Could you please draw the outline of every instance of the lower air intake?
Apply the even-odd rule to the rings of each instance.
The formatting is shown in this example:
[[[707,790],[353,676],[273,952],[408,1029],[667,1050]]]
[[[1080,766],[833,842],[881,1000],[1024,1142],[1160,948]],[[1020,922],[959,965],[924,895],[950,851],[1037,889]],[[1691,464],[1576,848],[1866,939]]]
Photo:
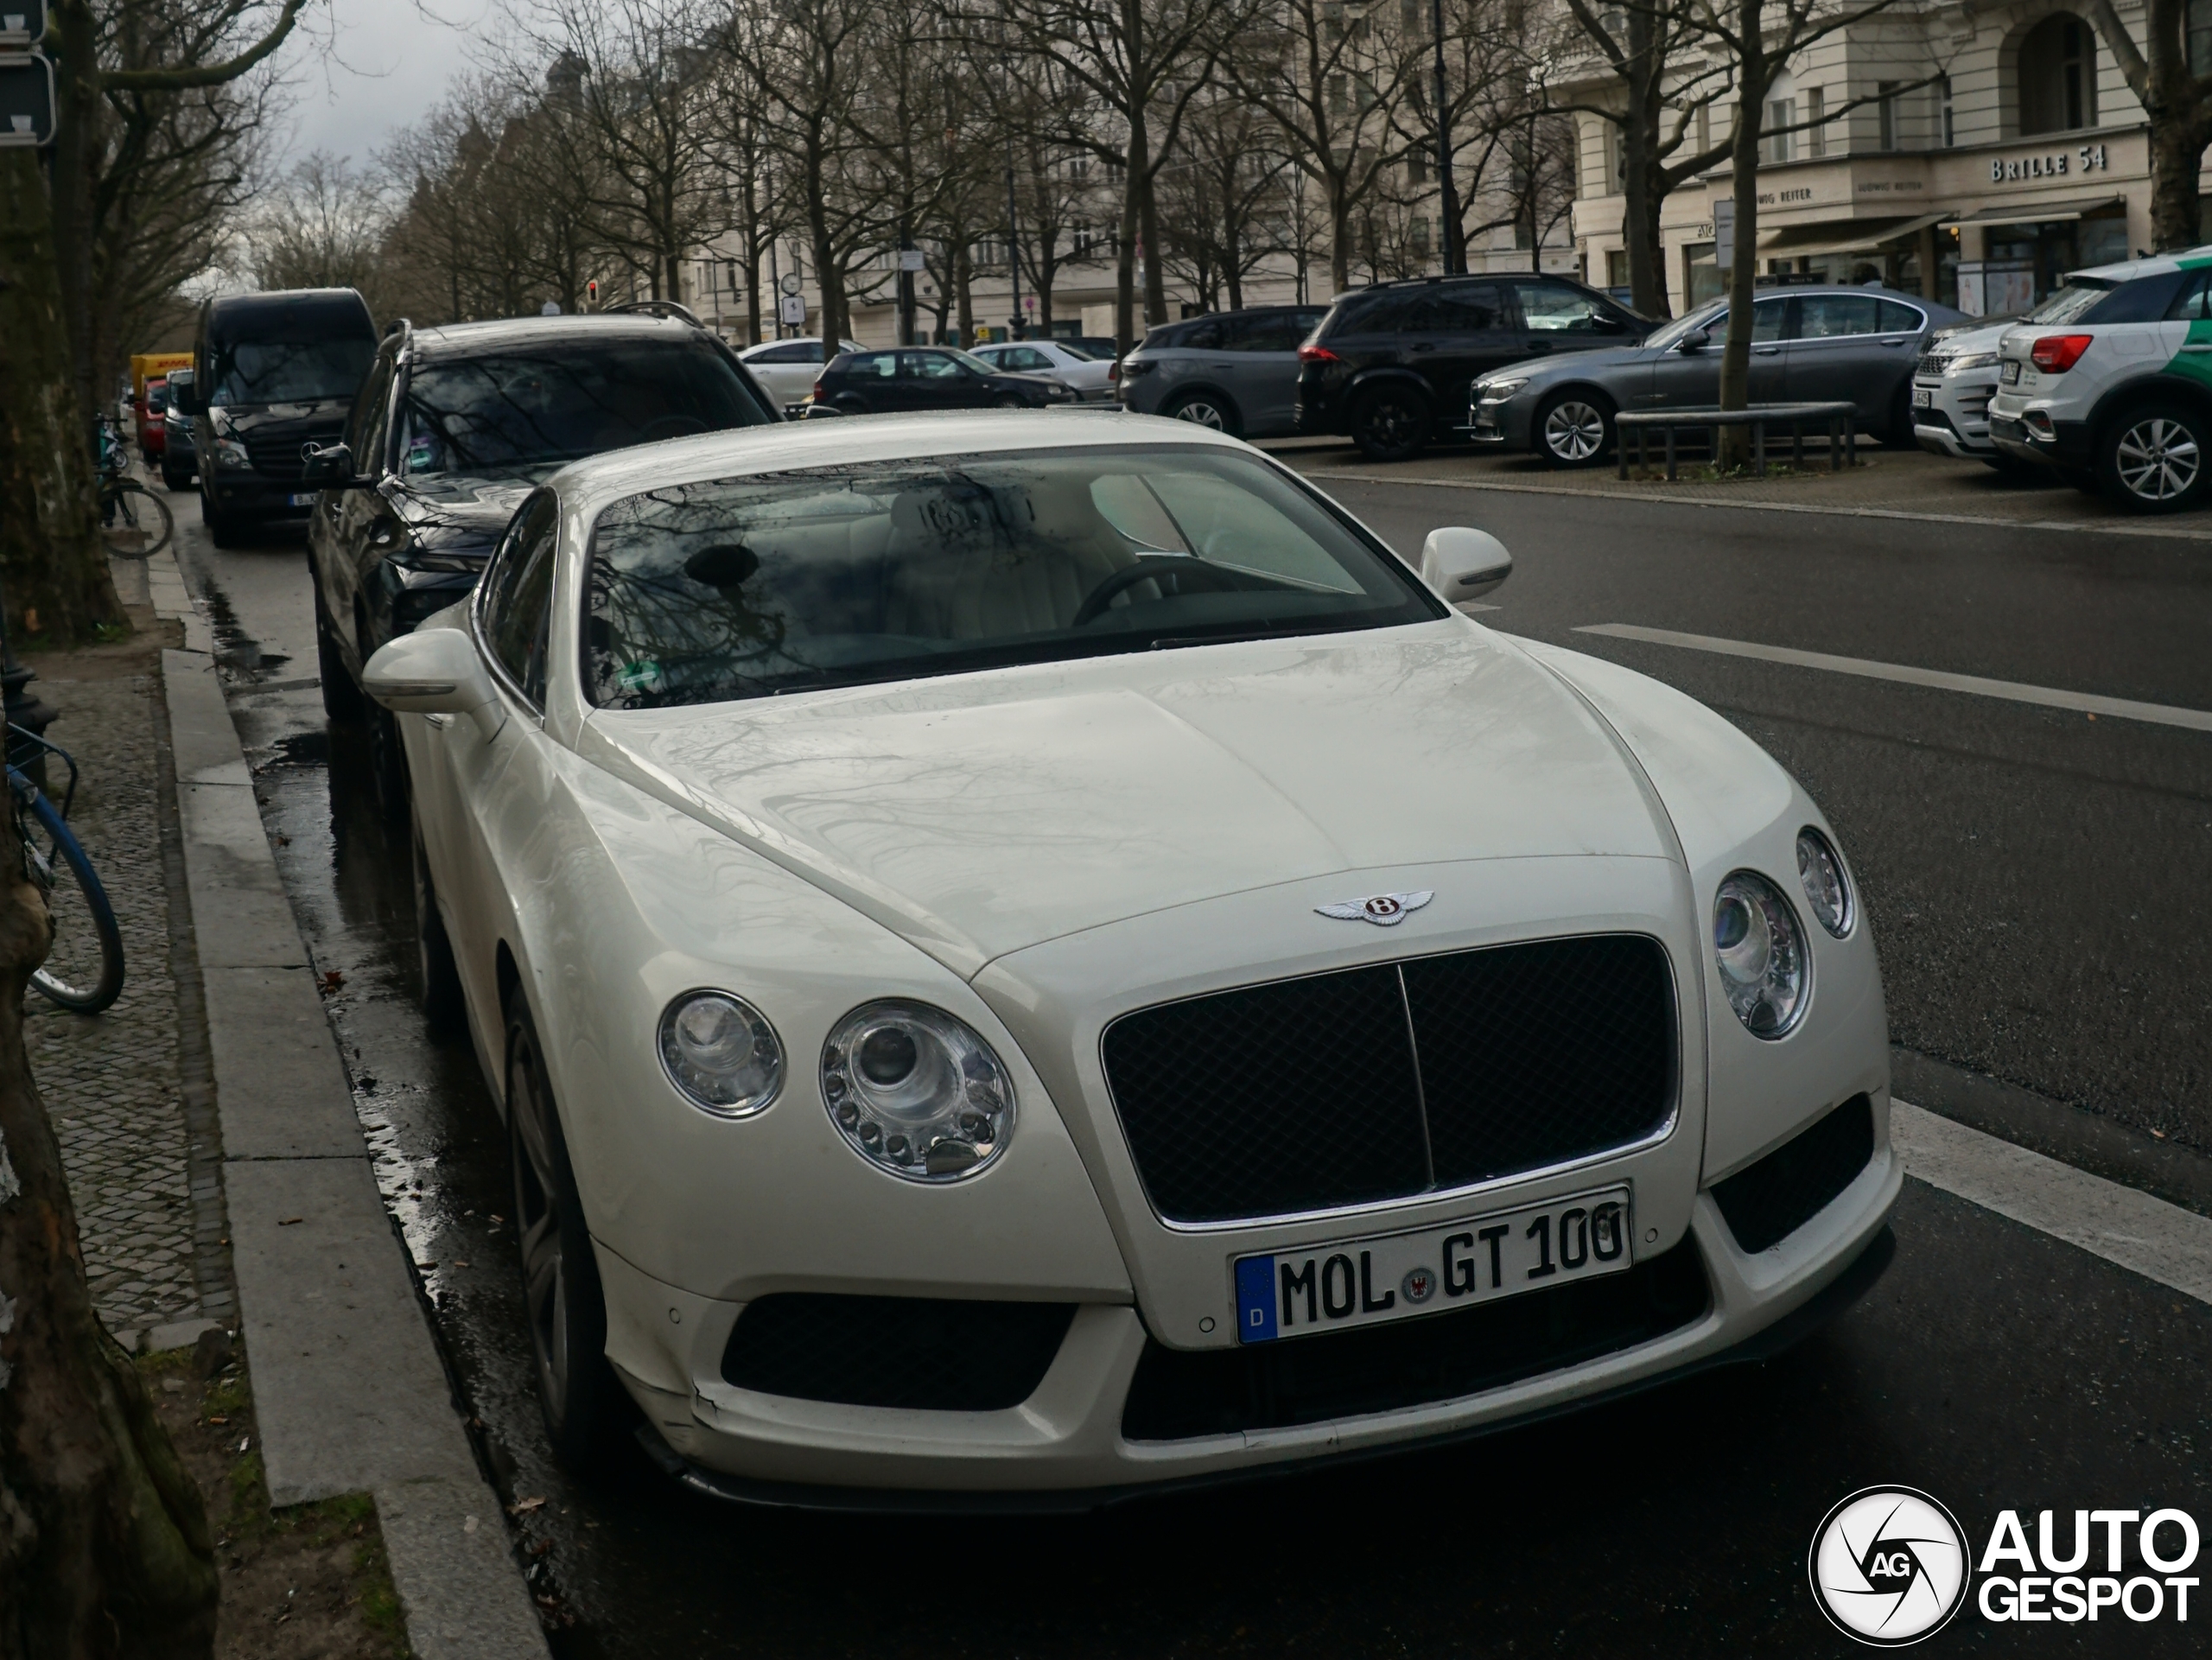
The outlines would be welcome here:
[[[1713,1186],[1713,1195],[1740,1249],[1753,1254],[1776,1244],[1812,1219],[1853,1182],[1871,1160],[1875,1144],[1871,1099],[1864,1093],[1853,1097],[1760,1161]]]
[[[1074,1315],[1071,1304],[989,1301],[812,1294],[776,1294],[748,1304],[734,1329],[722,1361],[722,1377],[734,1387],[794,1398],[870,1407],[964,1411],[998,1411],[1020,1404],[1033,1393],[1049,1368]]]

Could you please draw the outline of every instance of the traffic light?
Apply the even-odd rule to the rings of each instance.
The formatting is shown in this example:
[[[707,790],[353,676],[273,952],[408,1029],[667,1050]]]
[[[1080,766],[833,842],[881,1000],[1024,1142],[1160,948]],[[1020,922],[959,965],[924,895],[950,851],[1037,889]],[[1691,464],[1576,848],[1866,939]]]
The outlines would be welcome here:
[[[595,306],[598,299],[599,285],[596,279],[589,279],[587,284],[587,296],[588,303]]]

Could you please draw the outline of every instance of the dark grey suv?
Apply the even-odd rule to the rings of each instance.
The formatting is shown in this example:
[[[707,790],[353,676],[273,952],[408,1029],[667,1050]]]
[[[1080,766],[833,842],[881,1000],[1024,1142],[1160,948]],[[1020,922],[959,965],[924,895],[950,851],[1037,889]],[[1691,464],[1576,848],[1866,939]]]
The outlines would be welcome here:
[[[1294,429],[1300,366],[1298,347],[1326,315],[1326,306],[1259,308],[1216,314],[1154,328],[1119,366],[1118,390],[1122,407],[1131,412],[1160,415],[1186,420],[1246,438],[1288,435]]]

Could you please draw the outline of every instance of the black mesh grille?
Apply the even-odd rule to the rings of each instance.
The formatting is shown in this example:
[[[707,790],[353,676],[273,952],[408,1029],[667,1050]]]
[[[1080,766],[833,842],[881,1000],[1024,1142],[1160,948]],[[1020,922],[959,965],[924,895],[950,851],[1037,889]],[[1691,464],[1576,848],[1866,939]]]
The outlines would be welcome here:
[[[1017,1406],[1033,1394],[1052,1361],[1074,1314],[1073,1305],[779,1293],[751,1302],[735,1325],[723,1358],[722,1376],[733,1386],[797,1398],[873,1407],[988,1412]]]
[[[1427,1179],[1418,1096],[1395,968],[1386,965],[1285,982],[1170,1004],[1122,1018],[1108,1028],[1103,1046],[1106,1069],[1131,1151],[1153,1201],[1164,1216],[1183,1220],[1210,1220],[1329,1208],[1421,1191]]]
[[[292,480],[302,477],[304,464],[300,453],[301,439],[293,437],[280,441],[247,439],[248,457],[255,472],[268,479],[280,480]]]
[[[1843,1192],[1871,1161],[1874,1143],[1871,1099],[1864,1093],[1853,1097],[1751,1166],[1713,1186],[1713,1194],[1740,1248],[1749,1254],[1766,1250],[1796,1231]]]
[[[1457,1399],[1598,1358],[1663,1336],[1701,1317],[1710,1300],[1706,1277],[1694,1245],[1688,1242],[1626,1272],[1401,1323],[1228,1350],[1176,1352],[1148,1340],[1125,1403],[1122,1433],[1131,1441],[1157,1441],[1300,1425]]]
[[[1672,1110],[1676,1072],[1672,984],[1663,950],[1649,938],[1624,935],[1549,941],[1407,962],[1402,970],[1418,1046],[1437,1184],[1448,1188],[1580,1157],[1643,1139],[1663,1127]]]
[[[1134,1160],[1154,1206],[1171,1220],[1206,1221],[1290,1213],[1399,1197],[1562,1161],[1640,1139],[1663,1126],[1673,1106],[1676,1064],[1673,984],[1662,948],[1642,936],[1606,935],[1502,946],[1243,989],[1140,1011],[1116,1021],[1105,1032],[1102,1058]]]

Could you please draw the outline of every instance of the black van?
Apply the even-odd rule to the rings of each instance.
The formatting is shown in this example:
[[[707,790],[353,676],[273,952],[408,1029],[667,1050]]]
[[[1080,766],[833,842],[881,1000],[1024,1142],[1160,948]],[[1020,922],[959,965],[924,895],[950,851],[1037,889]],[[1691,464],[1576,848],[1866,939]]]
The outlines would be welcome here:
[[[231,545],[245,527],[265,519],[304,515],[316,497],[302,482],[302,448],[341,439],[353,400],[378,348],[378,336],[363,296],[348,288],[257,293],[213,299],[203,306],[195,347],[194,381],[188,393],[204,519],[217,546]]]

